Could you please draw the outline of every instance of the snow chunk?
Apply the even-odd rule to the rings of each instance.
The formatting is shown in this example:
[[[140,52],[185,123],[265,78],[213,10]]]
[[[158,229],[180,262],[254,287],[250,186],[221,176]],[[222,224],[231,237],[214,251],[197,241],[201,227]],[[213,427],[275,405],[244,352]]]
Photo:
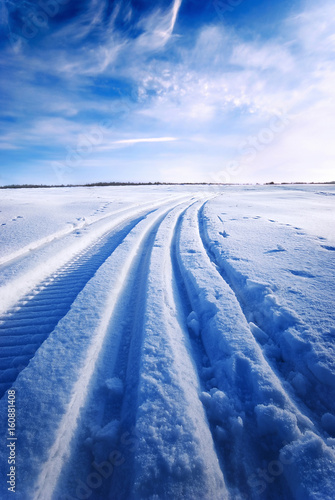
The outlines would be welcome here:
[[[282,440],[291,441],[298,438],[301,434],[298,428],[296,416],[290,412],[277,407],[273,405],[268,405],[259,404],[255,408],[256,417],[259,435],[264,436],[268,434],[277,434]]]
[[[284,333],[283,335],[283,339],[289,350],[292,354],[292,352],[296,354],[306,351],[310,349],[310,345],[300,336],[298,331],[294,328],[288,328]]]
[[[281,451],[280,456],[280,460],[285,464],[289,465],[283,469],[292,493],[292,498],[299,500],[313,499],[317,500],[333,500],[334,496],[335,472],[334,466],[335,454],[331,448],[327,447],[321,438],[308,431],[301,439],[284,447]]]
[[[211,399],[211,395],[207,392],[203,391],[200,395],[200,399],[203,404],[206,408],[208,408],[210,407]]]
[[[264,344],[268,341],[268,335],[260,328],[257,325],[252,322],[250,322],[249,325],[250,328],[252,333],[257,341],[261,344],[263,345]]]
[[[228,417],[232,415],[234,411],[230,400],[226,394],[220,390],[215,388],[210,391],[212,396],[210,402],[209,414],[211,419],[221,422],[226,421]]]
[[[236,417],[230,417],[229,420],[231,430],[234,435],[234,436],[241,435],[244,426],[242,417],[240,416]]]
[[[332,387],[335,388],[335,374],[331,371],[329,369],[322,361],[316,362],[315,363],[316,360],[312,358],[312,355],[308,360],[308,367],[313,373],[319,381]]]
[[[199,336],[200,330],[200,325],[198,317],[195,311],[192,311],[187,318],[187,324],[190,329],[195,333],[195,335]]]
[[[253,297],[263,298],[266,295],[270,295],[272,292],[271,288],[269,287],[267,283],[258,282],[247,277],[245,285],[249,293],[251,293]]]
[[[308,382],[306,378],[303,374],[299,373],[297,373],[292,380],[292,384],[296,390],[299,396],[305,396],[307,392],[308,388]]]
[[[117,377],[112,377],[114,378],[107,379],[105,383],[105,385],[107,388],[113,395],[118,396],[122,396],[124,391],[124,387],[123,383],[121,379]]]

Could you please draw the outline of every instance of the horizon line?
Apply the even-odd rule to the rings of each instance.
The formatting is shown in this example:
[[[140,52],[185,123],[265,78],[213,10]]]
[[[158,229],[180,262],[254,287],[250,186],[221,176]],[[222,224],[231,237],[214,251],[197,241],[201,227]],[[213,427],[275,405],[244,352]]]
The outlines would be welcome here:
[[[314,181],[310,182],[306,181],[282,182],[275,182],[273,181],[260,183],[258,182],[252,183],[248,182],[234,183],[229,183],[197,182],[179,182],[147,181],[143,182],[129,181],[98,181],[98,182],[79,184],[12,184],[0,186],[0,189],[38,188],[51,188],[74,187],[97,187],[120,186],[128,186],[145,185],[149,186],[162,185],[191,185],[224,186],[255,186],[278,185],[310,185],[335,184],[335,181]]]

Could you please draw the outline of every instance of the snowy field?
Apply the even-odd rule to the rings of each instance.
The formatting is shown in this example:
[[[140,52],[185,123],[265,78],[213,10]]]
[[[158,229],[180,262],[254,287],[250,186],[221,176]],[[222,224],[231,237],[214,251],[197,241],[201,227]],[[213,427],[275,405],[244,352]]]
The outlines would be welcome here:
[[[0,369],[1,499],[40,500],[123,500],[134,499],[240,500],[269,499],[330,500],[335,498],[335,359],[334,354],[335,186],[296,186],[218,187],[182,186],[28,189],[0,190]]]

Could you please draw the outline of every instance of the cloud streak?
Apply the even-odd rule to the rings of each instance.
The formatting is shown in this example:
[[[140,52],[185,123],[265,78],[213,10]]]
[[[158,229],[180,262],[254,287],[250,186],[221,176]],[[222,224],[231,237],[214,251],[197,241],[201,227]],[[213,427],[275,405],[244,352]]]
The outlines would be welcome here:
[[[115,141],[114,140],[113,144],[121,144],[129,145],[127,144],[147,143],[152,143],[167,142],[176,141],[177,139],[178,138],[170,137],[160,137],[156,138],[143,138],[127,139]]]

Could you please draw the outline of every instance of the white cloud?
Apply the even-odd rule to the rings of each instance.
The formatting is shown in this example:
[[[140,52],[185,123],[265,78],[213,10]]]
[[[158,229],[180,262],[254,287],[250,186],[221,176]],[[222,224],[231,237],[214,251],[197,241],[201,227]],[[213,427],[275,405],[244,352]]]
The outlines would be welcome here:
[[[143,29],[144,29],[144,33],[136,40],[135,48],[140,51],[144,49],[150,51],[162,48],[170,38],[173,32],[177,17],[182,1],[183,0],[174,0],[171,9],[164,13],[162,13],[159,9],[146,18],[142,19],[137,25]]]
[[[306,1],[305,8],[300,12],[288,18],[286,22],[288,29],[294,31],[296,39],[303,48],[305,52],[306,56],[314,56],[318,54],[322,54],[328,58],[333,59],[332,54],[335,48],[335,6],[334,1],[324,0],[318,3]]]
[[[184,125],[184,134],[198,134],[203,145],[213,143],[213,136],[220,143],[220,132],[224,138],[232,127],[239,130],[241,140],[260,132],[275,113],[283,112],[290,116],[292,123],[289,129],[259,153],[254,163],[248,165],[247,178],[256,181],[260,171],[268,169],[269,173],[277,169],[280,180],[300,179],[317,180],[322,171],[322,180],[334,177],[332,159],[335,155],[332,136],[335,128],[335,61],[333,55],[334,43],[335,5],[328,2],[322,5],[307,7],[283,26],[281,34],[267,41],[246,41],[235,33],[213,26],[202,29],[194,48],[181,50],[182,62],[177,66],[158,64],[150,68],[150,76],[142,81],[142,95],[150,96],[150,92],[156,94],[139,113],[156,120],[177,127],[178,123]],[[180,135],[182,126],[177,128]]]
[[[160,137],[156,138],[140,138],[126,139],[114,141],[113,144],[123,144],[128,145],[126,144],[146,143],[163,142],[167,142],[176,141],[177,139],[173,137]]]
[[[263,45],[259,42],[258,44],[253,42],[254,43],[239,43],[234,47],[230,61],[232,64],[236,64],[243,68],[247,68],[249,67],[254,68],[258,71],[269,69],[285,73],[294,70],[295,64],[294,57],[290,54],[289,45],[286,47],[278,43],[268,43],[267,45]]]

